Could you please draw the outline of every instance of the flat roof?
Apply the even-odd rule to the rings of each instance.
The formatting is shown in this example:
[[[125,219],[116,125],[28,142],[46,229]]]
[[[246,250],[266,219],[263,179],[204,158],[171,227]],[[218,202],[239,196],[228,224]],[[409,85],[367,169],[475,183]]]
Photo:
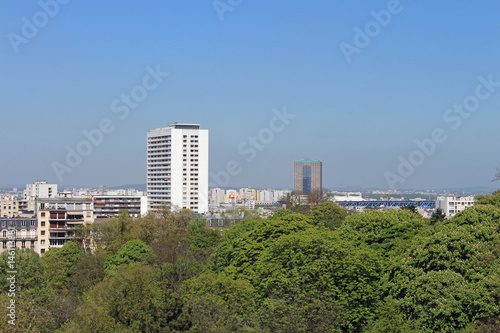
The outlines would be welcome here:
[[[322,162],[316,159],[300,159],[295,161],[296,162]]]

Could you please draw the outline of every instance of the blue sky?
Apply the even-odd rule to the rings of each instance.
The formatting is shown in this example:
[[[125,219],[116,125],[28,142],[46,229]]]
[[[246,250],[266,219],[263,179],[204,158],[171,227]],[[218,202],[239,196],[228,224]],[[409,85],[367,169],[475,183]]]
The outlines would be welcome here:
[[[353,186],[388,188],[428,188],[490,186],[496,168],[500,166],[500,86],[494,82],[500,82],[500,3],[496,1],[457,1],[450,3],[425,1],[236,1],[106,1],[94,2],[72,1],[54,6],[56,0],[28,1],[8,0],[0,3],[0,179],[0,184],[21,184],[40,179],[65,185],[111,186],[146,182],[146,131],[175,122],[197,123],[210,130],[210,172],[217,174],[224,171],[229,161],[237,161],[242,171],[230,178],[230,186],[245,186],[286,188],[292,186],[293,160],[306,157],[320,159],[323,163],[324,187],[331,188]],[[141,86],[148,69],[169,72],[122,120],[112,107],[113,101]],[[295,116],[281,131],[274,133],[250,162],[237,146],[248,144],[248,138],[266,134],[277,109]],[[91,147],[91,151],[71,167],[66,161],[68,147],[75,150],[86,138],[83,132],[98,128],[103,119],[109,119],[113,130]],[[425,153],[414,141],[433,140],[431,132],[440,128],[446,138]],[[474,110],[463,115],[446,111],[467,101]],[[494,86],[479,88],[484,99],[475,98],[480,76]],[[346,57],[341,45],[350,45],[358,50]],[[403,160],[410,164],[409,171],[401,166]],[[366,35],[361,44],[357,30]]]

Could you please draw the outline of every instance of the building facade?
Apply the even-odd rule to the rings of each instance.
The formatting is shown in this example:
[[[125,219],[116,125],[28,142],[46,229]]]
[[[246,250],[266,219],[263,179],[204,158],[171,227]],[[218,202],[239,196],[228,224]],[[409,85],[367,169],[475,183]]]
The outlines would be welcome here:
[[[139,217],[147,213],[147,197],[139,195],[93,195],[94,205],[94,213],[95,219],[107,219],[117,217],[122,210],[126,210],[130,217]]]
[[[147,193],[150,210],[155,211],[163,204],[167,203],[182,208],[187,208],[199,213],[208,212],[208,130],[201,129],[199,124],[182,124],[176,123],[168,126],[149,131],[147,135]]]
[[[221,204],[225,202],[225,190],[221,188],[212,188],[211,191],[210,206],[216,207],[221,205]]]
[[[35,200],[18,200],[14,197],[3,197],[0,201],[0,216],[5,218],[10,217],[31,217],[34,215],[35,205]]]
[[[74,238],[74,231],[76,226],[89,224],[94,222],[94,206],[92,198],[55,198],[51,199],[37,199],[37,216],[39,225],[36,232],[37,237],[40,242],[39,253],[43,254],[51,248],[60,248],[70,240]]]
[[[474,205],[474,196],[459,197],[453,196],[448,197],[438,197],[436,201],[436,209],[441,208],[448,218],[450,218],[469,207]]]
[[[57,184],[49,184],[45,181],[36,181],[32,184],[27,184],[24,193],[24,200],[33,200],[37,198],[54,198],[58,196],[58,188]]]
[[[40,253],[38,238],[37,233],[38,222],[36,218],[0,218],[0,233],[2,245],[0,249],[0,253],[8,249],[17,248],[23,249],[30,248]]]
[[[322,191],[322,162],[318,160],[314,160],[302,159],[294,162],[294,191],[304,194],[308,194]]]

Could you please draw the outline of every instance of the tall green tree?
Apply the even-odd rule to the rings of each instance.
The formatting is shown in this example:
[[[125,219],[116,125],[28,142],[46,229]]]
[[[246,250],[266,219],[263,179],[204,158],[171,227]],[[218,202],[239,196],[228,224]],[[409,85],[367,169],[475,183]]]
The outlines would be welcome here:
[[[107,257],[104,264],[104,270],[106,274],[112,273],[114,271],[120,266],[125,265],[130,265],[135,263],[140,262],[151,265],[157,261],[157,258],[150,246],[142,241],[138,240],[131,240],[124,244],[116,254],[111,256]]]
[[[430,222],[431,225],[435,225],[437,223],[445,220],[446,216],[446,215],[441,208],[437,208],[437,210],[432,214]]]
[[[330,201],[326,201],[319,204],[313,208],[310,214],[310,218],[312,223],[319,226],[328,228],[332,230],[338,229],[342,224],[348,214],[346,210],[334,203]]]
[[[58,294],[65,295],[68,293],[72,277],[75,274],[79,274],[75,270],[75,265],[84,255],[83,251],[77,242],[70,241],[60,248],[52,248],[41,258],[45,268],[45,274],[51,289]]]

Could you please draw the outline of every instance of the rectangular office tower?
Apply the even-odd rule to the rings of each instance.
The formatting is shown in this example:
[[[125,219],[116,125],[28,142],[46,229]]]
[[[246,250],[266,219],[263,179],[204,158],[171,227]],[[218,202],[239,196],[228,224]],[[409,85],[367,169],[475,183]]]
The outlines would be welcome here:
[[[185,124],[175,123],[169,126],[149,131],[147,137],[147,192],[150,211],[156,211],[163,203],[169,203],[180,208],[187,208],[199,213],[205,213],[208,209],[208,130],[201,129],[199,124]]]
[[[294,191],[304,194],[308,194],[318,192],[322,190],[322,162],[318,160],[314,160],[302,159],[294,162]]]

